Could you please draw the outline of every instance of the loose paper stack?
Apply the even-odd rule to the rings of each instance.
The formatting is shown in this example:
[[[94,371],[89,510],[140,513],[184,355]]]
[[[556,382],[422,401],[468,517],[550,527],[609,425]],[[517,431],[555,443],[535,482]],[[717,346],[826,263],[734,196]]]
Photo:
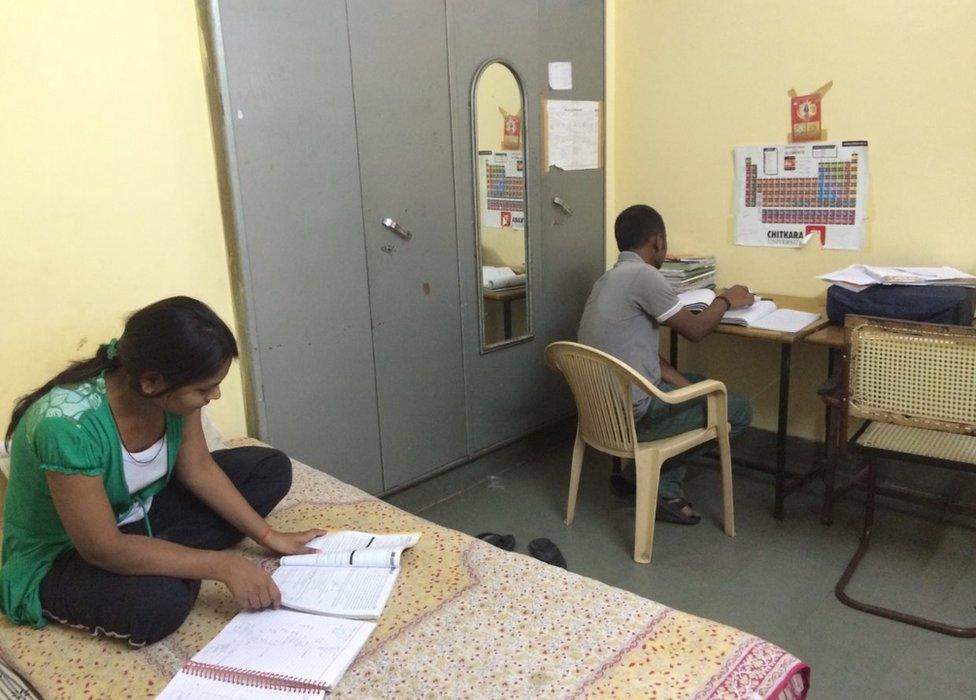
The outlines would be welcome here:
[[[949,266],[935,267],[884,267],[855,264],[840,270],[819,276],[819,278],[855,292],[859,292],[877,284],[890,285],[939,286],[959,286],[976,287],[976,277]]]

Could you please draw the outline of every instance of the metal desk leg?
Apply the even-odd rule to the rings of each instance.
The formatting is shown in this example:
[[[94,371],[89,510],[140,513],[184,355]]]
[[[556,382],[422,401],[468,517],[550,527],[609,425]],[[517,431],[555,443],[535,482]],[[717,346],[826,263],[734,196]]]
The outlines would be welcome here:
[[[830,428],[832,416],[832,410],[831,406],[828,402],[825,406],[825,438],[823,456],[825,460],[830,458]],[[836,364],[837,349],[829,347],[828,354],[827,381],[829,382],[833,377]]]
[[[504,339],[508,340],[512,338],[512,310],[511,308],[512,300],[503,300],[503,325]]]
[[[824,488],[824,499],[821,511],[821,523],[825,525],[831,525],[833,521],[833,506],[837,467],[841,448],[838,442],[839,428],[834,424],[838,416],[836,409],[832,408],[831,404],[827,403],[825,410],[824,470],[823,474]],[[836,366],[838,351],[834,348],[830,348],[828,358],[828,380],[832,378]]]
[[[781,343],[779,391],[779,403],[776,452],[775,495],[774,517],[779,520],[783,520],[784,514],[785,482],[786,472],[786,442],[788,422],[790,369],[791,354],[792,346],[788,343]]]

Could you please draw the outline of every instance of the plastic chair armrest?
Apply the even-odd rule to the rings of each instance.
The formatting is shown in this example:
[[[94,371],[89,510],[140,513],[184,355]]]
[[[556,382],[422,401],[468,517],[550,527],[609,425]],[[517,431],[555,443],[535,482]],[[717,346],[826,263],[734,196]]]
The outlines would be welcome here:
[[[666,402],[672,404],[678,404],[698,397],[716,393],[720,393],[725,394],[727,390],[723,382],[712,379],[706,379],[688,386],[676,389],[669,392],[659,392],[657,397]]]

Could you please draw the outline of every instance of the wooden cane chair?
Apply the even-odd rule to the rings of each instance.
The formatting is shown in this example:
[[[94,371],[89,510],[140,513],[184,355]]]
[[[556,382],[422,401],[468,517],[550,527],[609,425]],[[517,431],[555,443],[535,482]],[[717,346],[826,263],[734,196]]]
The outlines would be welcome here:
[[[845,322],[847,360],[843,385],[847,391],[840,405],[842,426],[850,417],[867,421],[850,439],[850,448],[864,456],[867,499],[864,524],[858,548],[835,587],[836,596],[846,605],[870,613],[954,636],[976,637],[976,627],[960,627],[918,617],[899,611],[855,600],[846,593],[846,588],[869,546],[875,511],[875,497],[878,490],[876,460],[881,457],[964,471],[976,471],[976,328],[922,323],[848,315]],[[971,512],[957,507],[957,512]]]
[[[556,342],[546,347],[546,359],[549,366],[563,374],[573,394],[578,412],[578,426],[572,460],[566,520],[567,526],[573,522],[584,453],[587,445],[613,456],[634,459],[636,467],[636,502],[634,560],[639,563],[649,563],[651,558],[659,479],[662,466],[665,460],[710,440],[718,439],[721,462],[724,509],[724,532],[734,537],[732,482],[726,390],[724,384],[715,380],[707,380],[669,392],[663,392],[626,364],[606,353],[578,343]],[[637,442],[632,400],[632,386],[659,400],[672,404],[680,403],[699,397],[708,397],[706,426],[674,436],[647,442]]]

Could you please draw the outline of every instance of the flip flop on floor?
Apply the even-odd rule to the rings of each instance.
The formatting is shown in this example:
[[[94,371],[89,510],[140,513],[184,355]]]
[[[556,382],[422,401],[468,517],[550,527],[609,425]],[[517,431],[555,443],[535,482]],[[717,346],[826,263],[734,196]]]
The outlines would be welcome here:
[[[689,525],[699,524],[701,516],[696,514],[691,516],[684,514],[682,511],[685,506],[691,508],[691,503],[683,498],[666,499],[659,496],[656,513],[656,520],[678,524]]]
[[[489,532],[486,532],[476,535],[476,538],[483,540],[497,547],[506,551],[513,551],[516,545],[516,541],[513,535],[505,535]]]
[[[528,543],[528,551],[530,555],[539,560],[552,565],[567,569],[567,562],[556,545],[552,541],[547,538],[538,538]]]

